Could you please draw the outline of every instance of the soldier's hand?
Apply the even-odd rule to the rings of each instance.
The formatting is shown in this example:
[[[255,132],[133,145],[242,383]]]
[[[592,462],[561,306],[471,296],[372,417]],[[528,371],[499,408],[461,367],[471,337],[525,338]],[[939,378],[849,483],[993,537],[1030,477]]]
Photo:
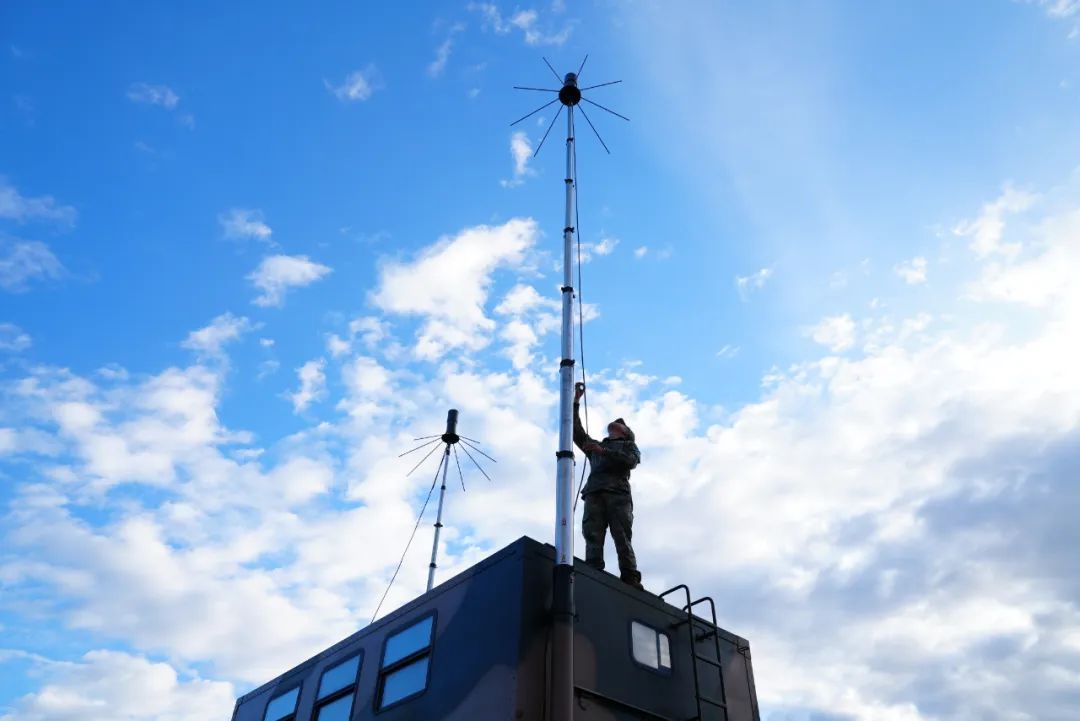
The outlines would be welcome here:
[[[585,394],[585,385],[582,381],[575,384],[575,397],[574,399],[575,403],[580,401],[581,397]]]

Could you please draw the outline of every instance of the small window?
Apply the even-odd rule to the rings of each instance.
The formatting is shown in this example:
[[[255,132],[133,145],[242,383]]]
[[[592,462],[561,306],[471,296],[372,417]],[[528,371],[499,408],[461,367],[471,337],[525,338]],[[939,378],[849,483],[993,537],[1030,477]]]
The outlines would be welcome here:
[[[353,699],[352,695],[346,695],[336,700],[318,707],[315,717],[316,721],[348,721],[351,715]]]
[[[397,703],[402,702],[422,693],[427,687],[435,617],[429,616],[388,637],[385,643],[380,667],[376,703],[377,710],[381,710]]]
[[[430,645],[431,631],[434,618],[429,616],[410,627],[389,637],[386,642],[383,658],[383,666],[394,663]]]
[[[300,688],[296,687],[272,699],[267,706],[264,716],[264,721],[281,721],[294,718],[298,700]]]
[[[322,674],[319,685],[316,709],[313,718],[317,721],[348,721],[352,713],[353,699],[360,667],[362,656],[358,654],[328,668]]]
[[[636,621],[631,621],[631,647],[633,659],[640,664],[654,670],[667,671],[671,670],[670,639],[666,634]]]

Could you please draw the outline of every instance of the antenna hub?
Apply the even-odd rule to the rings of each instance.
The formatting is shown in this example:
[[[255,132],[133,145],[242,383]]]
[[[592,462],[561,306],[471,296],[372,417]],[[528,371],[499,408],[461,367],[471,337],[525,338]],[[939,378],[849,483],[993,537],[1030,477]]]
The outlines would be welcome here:
[[[559,99],[565,106],[573,106],[579,104],[581,97],[581,92],[577,85],[577,75],[574,73],[566,73],[564,80],[564,84],[559,93]]]

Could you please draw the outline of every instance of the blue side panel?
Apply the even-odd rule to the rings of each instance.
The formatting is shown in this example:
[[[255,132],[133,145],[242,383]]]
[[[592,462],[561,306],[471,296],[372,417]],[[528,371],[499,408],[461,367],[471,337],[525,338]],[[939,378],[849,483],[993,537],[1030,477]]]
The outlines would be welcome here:
[[[517,671],[518,631],[520,627],[521,555],[519,550],[502,561],[471,575],[434,597],[430,603],[411,608],[399,618],[391,617],[379,639],[409,624],[433,607],[435,611],[435,638],[430,658],[430,673],[426,691],[413,699],[378,713],[376,717],[386,721],[450,719],[510,719]],[[378,664],[370,663],[362,673],[359,719],[371,718],[378,678]],[[380,658],[377,650],[371,657]]]
[[[299,683],[300,697],[295,721],[312,721],[316,712],[318,687],[322,673],[358,653],[364,654],[353,698],[352,721],[375,719],[382,721],[511,718],[517,678],[523,567],[523,542],[518,542],[304,663],[240,699],[233,721],[261,721],[270,700]],[[420,693],[409,699],[378,711],[375,704],[379,684],[385,682],[379,670],[387,640],[427,616],[434,618],[434,640],[426,660],[427,674]],[[412,638],[407,633],[391,644],[390,657],[398,658],[423,648],[422,641],[397,648]],[[421,680],[412,676],[390,680],[391,684],[410,681],[412,691]]]

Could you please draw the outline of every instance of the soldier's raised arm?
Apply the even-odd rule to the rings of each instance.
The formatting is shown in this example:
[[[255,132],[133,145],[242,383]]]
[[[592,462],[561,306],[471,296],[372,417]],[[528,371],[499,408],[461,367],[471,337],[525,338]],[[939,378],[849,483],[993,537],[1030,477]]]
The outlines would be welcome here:
[[[599,446],[599,443],[588,435],[582,426],[579,414],[579,408],[580,400],[585,392],[585,384],[578,382],[575,387],[575,394],[573,406],[573,442],[580,448],[587,453],[591,451],[594,447]]]

